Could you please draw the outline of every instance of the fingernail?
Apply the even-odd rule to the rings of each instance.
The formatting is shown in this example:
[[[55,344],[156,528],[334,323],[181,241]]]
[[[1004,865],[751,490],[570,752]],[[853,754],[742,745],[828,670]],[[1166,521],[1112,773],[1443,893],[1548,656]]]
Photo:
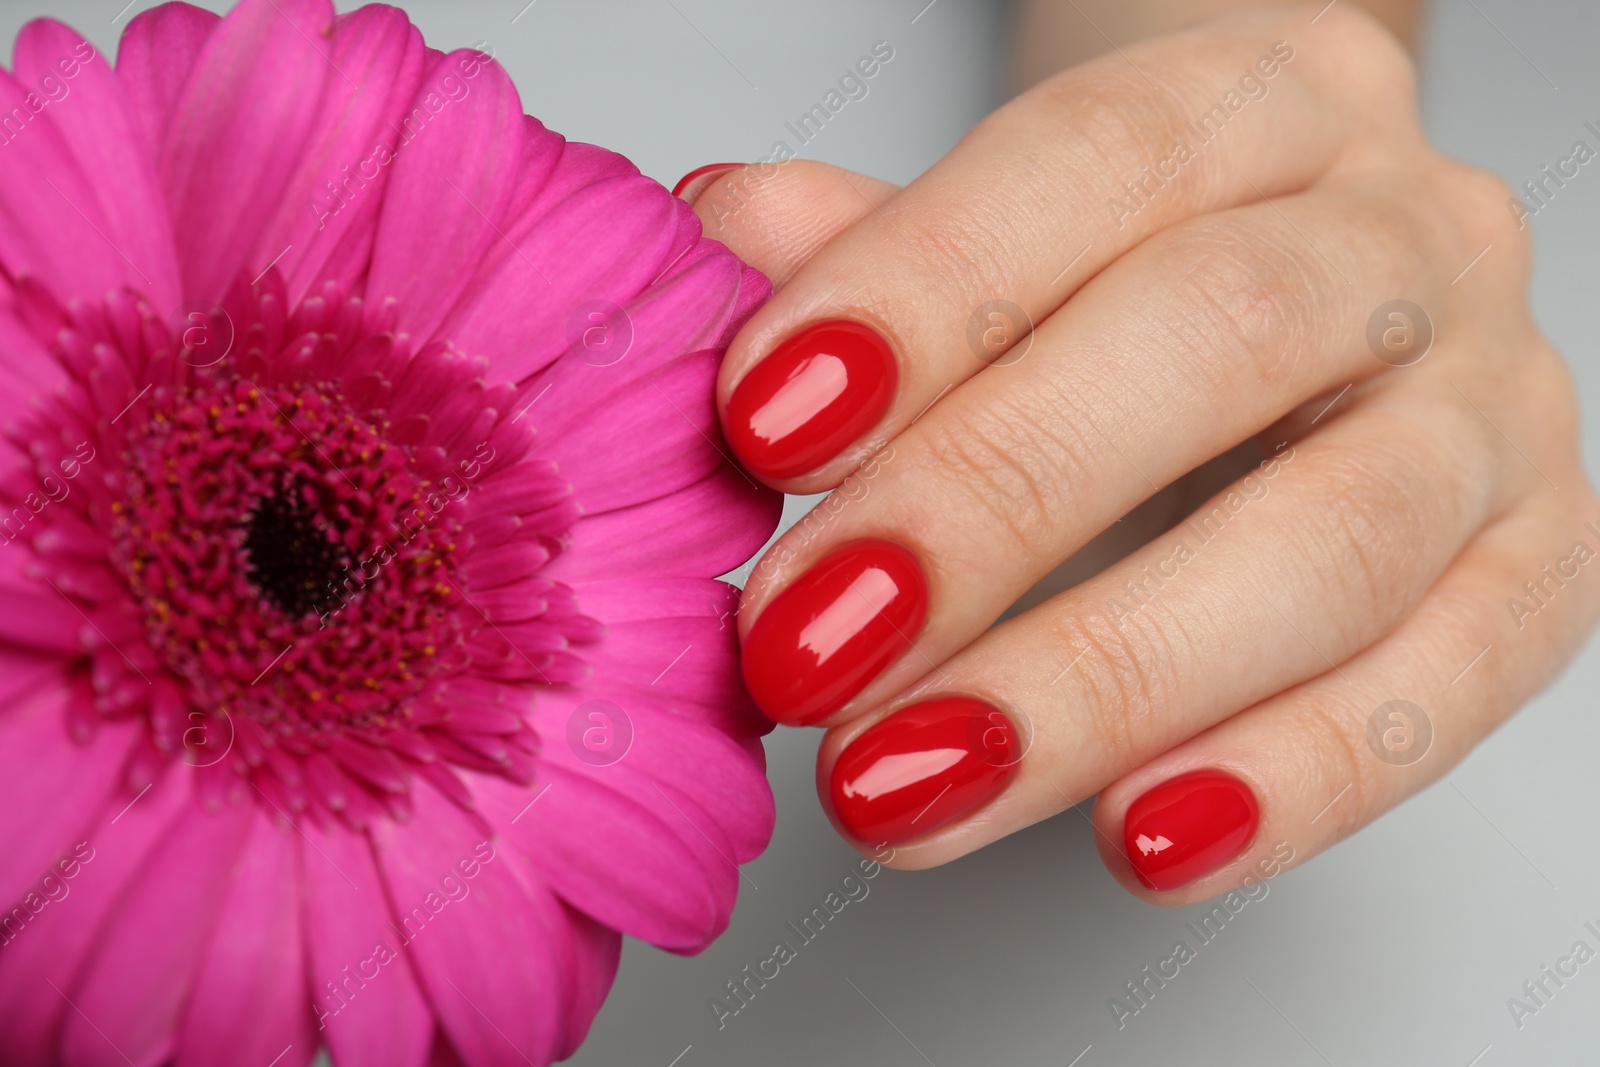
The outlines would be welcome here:
[[[744,166],[742,163],[713,163],[696,168],[683,176],[672,189],[672,195],[682,197],[692,204],[697,197],[710,183],[710,179],[721,173]],[[695,195],[685,195],[690,192]],[[691,190],[690,186],[697,186]]]
[[[1124,820],[1125,851],[1141,883],[1152,890],[1167,891],[1181,887],[1235,859],[1253,839],[1259,823],[1259,805],[1250,787],[1232,774],[1208,769],[1182,774],[1150,789],[1131,804]]]
[[[789,725],[807,725],[827,717],[854,697],[913,642],[926,619],[928,604],[927,582],[915,556],[908,549],[888,541],[866,540],[848,544],[823,557],[767,605],[752,627],[741,651],[745,684],[759,707],[773,720]]]
[[[730,443],[749,470],[770,478],[783,479],[805,474],[830,460],[877,423],[889,406],[897,386],[898,370],[894,354],[887,341],[869,326],[851,320],[837,319],[811,324],[784,340],[740,381],[729,402],[727,426]]]
[[[1021,756],[1017,732],[1005,714],[983,701],[963,695],[928,700],[902,708],[865,731],[842,752],[831,775],[830,790],[834,812],[857,840],[895,844],[926,835],[976,810],[1000,793],[1013,778]]]

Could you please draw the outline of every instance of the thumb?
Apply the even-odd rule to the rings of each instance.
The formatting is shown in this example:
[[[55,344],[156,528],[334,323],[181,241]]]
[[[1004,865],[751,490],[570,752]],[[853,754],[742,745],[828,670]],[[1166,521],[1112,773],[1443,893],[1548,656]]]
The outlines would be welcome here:
[[[677,190],[701,218],[705,236],[721,242],[780,288],[804,263],[830,240],[884,204],[900,187],[819,162],[794,160],[786,162],[703,169],[686,177]]]

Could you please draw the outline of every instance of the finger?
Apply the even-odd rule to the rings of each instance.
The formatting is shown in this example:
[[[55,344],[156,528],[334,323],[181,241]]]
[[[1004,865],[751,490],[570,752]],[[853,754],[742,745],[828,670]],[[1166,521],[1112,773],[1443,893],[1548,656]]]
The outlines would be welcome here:
[[[1337,9],[1311,28],[1306,14],[1253,16],[1202,33],[1152,42],[1063,74],[993,113],[932,169],[815,254],[741,333],[724,362],[718,388],[728,440],[749,469],[788,492],[812,492],[837,484],[876,447],[899,432],[946,389],[968,378],[1009,348],[1006,340],[987,345],[991,313],[1008,321],[1016,337],[1047,316],[1083,283],[1155,232],[1184,219],[1306,188],[1355,149],[1360,166],[1371,162],[1370,114],[1403,116],[1392,100],[1410,96],[1409,69],[1399,46],[1365,20]],[[1416,142],[1408,120],[1397,116],[1379,142]],[[837,319],[856,323],[856,331],[830,328]],[[1259,98],[1248,105],[1240,86]]]
[[[831,731],[819,757],[829,786],[825,800],[848,835],[860,841],[889,841],[911,867],[943,862],[1045,817],[1247,706],[1330,670],[1388,631],[1415,605],[1476,529],[1509,506],[1526,479],[1499,475],[1501,445],[1479,429],[1475,414],[1454,395],[1414,386],[1381,394],[1268,463],[1169,533],[1085,584],[995,628],[891,702],[898,711]],[[907,755],[923,744],[898,724],[927,698],[948,694],[979,698],[1002,715],[984,729],[1009,727],[1016,745],[1003,745],[1005,730],[981,738],[1011,755],[998,761],[975,742],[963,770],[936,769]],[[1011,780],[989,785],[1005,791],[973,818],[973,794],[939,791],[968,771],[986,771],[997,762],[1012,766]],[[893,788],[876,780],[887,754],[898,757]],[[951,758],[961,747],[947,743],[936,750]]]
[[[780,164],[720,165],[695,179],[693,171],[678,190],[700,217],[706,236],[721,242],[780,287],[824,245],[861,220],[898,191],[898,186],[822,163],[796,160]]]
[[[1102,858],[1128,889],[1163,904],[1184,904],[1259,880],[1278,867],[1302,863],[1367,824],[1450,769],[1572,657],[1600,614],[1600,580],[1590,573],[1600,555],[1600,511],[1587,495],[1579,506],[1548,490],[1476,538],[1410,618],[1392,634],[1332,672],[1246,710],[1128,775],[1100,794],[1094,816]],[[1229,821],[1216,783],[1209,798],[1192,787],[1221,771],[1258,802],[1258,826]],[[1145,850],[1163,838],[1171,842],[1162,852],[1180,857],[1175,864]]]
[[[1374,179],[1194,220],[1163,232],[1118,261],[1038,330],[1026,358],[969,382],[911,427],[819,510],[788,532],[757,566],[742,601],[745,674],[758,705],[781,723],[837,722],[886,698],[978,635],[1030,586],[1158,488],[1259,431],[1314,395],[1386,369],[1369,348],[1365,328],[1372,310],[1402,291],[1436,310],[1440,330],[1452,324],[1439,265],[1463,256],[1447,227],[1414,221],[1438,217],[1413,194]],[[837,618],[837,634],[855,625],[861,631],[823,658],[809,639],[812,612],[852,583],[851,569],[862,575],[876,567],[892,579]],[[840,563],[841,545],[888,541],[910,551],[920,567],[897,565],[884,552]],[[1510,253],[1489,270],[1510,270]]]

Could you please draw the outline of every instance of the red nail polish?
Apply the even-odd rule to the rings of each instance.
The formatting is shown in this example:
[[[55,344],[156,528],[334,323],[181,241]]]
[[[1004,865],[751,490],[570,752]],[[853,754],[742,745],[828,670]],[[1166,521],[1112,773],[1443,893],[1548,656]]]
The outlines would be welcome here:
[[[699,167],[687,173],[676,183],[671,192],[673,196],[682,196],[687,188],[700,179],[744,166],[742,163],[714,163]],[[688,198],[692,204],[694,198]]]
[[[985,702],[967,696],[950,696],[908,705],[871,727],[852,742],[839,757],[831,775],[830,790],[834,811],[851,835],[864,842],[895,844],[926,835],[968,814],[998,795],[1014,776],[1022,753],[1015,728],[1002,712]]]
[[[1178,888],[1214,870],[1238,856],[1254,837],[1259,823],[1259,805],[1251,789],[1237,777],[1220,771],[1208,769],[1184,773],[1149,790],[1131,804],[1124,820],[1125,851],[1142,885],[1161,892]]]
[[[785,479],[804,474],[827,462],[877,423],[892,401],[898,378],[897,362],[889,344],[874,329],[857,322],[840,319],[811,324],[784,340],[740,381],[728,404],[727,431],[731,446],[749,469],[768,478]]]
[[[856,695],[913,642],[926,619],[928,602],[927,582],[915,556],[905,547],[879,539],[848,543],[817,562],[767,605],[751,628],[741,653],[745,684],[759,707],[771,718],[787,725],[807,725],[827,717]]]

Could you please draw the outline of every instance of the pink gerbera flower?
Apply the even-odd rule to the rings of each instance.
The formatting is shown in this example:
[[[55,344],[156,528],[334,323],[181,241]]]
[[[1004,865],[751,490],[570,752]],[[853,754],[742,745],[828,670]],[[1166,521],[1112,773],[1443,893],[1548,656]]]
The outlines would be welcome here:
[[[224,19],[181,3],[153,9],[128,25],[114,68],[75,31],[47,19],[24,28],[0,91],[0,766],[0,987],[0,1060],[7,1064],[303,1065],[325,1044],[337,1065],[546,1064],[578,1046],[615,976],[621,931],[679,952],[701,949],[727,925],[742,863],[761,851],[774,821],[755,714],[737,680],[731,588],[713,579],[755,551],[775,526],[779,503],[723,461],[712,404],[712,377],[731,333],[770,291],[764,279],[701,233],[692,211],[616,154],[564,140],[524,114],[508,75],[483,53],[429,50],[401,11],[376,5],[336,18],[328,0],[245,0]]]

